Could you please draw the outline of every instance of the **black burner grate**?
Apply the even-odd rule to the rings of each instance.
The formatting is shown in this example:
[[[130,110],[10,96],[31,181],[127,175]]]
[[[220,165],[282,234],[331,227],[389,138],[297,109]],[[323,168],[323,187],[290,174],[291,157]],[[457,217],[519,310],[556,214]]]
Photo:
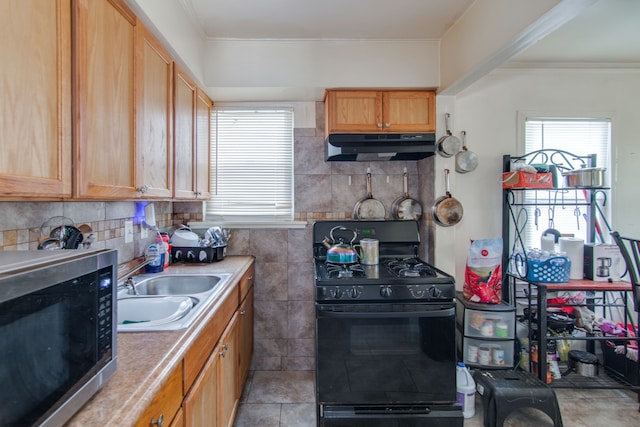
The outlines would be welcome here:
[[[365,277],[365,273],[363,267],[359,264],[340,264],[328,262],[326,263],[327,273],[329,278],[342,278],[361,277]]]
[[[432,267],[416,258],[403,258],[401,259],[393,259],[385,261],[386,266],[393,275],[397,277],[415,278],[436,277],[437,273]]]

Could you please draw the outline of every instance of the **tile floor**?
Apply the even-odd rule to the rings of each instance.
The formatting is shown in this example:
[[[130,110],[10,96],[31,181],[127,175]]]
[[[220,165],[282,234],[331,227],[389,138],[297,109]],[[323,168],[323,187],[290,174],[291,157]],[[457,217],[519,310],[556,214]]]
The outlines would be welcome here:
[[[234,427],[316,427],[314,376],[313,371],[256,371],[250,373],[240,403]],[[640,427],[640,414],[636,393],[623,390],[555,389],[561,411],[564,427]],[[527,409],[511,413],[504,427],[545,427],[554,425],[545,414],[536,410]],[[483,414],[481,397],[476,394],[475,404],[476,412],[474,417],[465,420],[464,427],[483,427]]]

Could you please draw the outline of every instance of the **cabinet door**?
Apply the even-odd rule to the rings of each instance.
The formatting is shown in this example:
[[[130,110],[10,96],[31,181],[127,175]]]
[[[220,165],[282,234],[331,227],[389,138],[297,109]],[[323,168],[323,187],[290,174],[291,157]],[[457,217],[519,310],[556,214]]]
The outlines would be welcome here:
[[[136,17],[123,0],[73,0],[73,18],[74,81],[75,101],[73,110],[74,118],[74,162],[75,172],[74,195],[83,198],[114,199],[138,197],[135,185],[135,98],[134,93],[135,61],[135,35]]]
[[[0,159],[0,199],[18,199],[26,197],[51,198],[69,197],[71,193],[71,17],[70,0],[47,1],[35,0],[0,1],[0,84],[3,93],[0,99],[0,140],[2,144],[2,155]]]
[[[217,348],[219,357],[218,366],[218,414],[217,427],[232,427],[239,398],[237,391],[238,359],[238,342],[237,338],[238,330],[238,313],[236,313],[231,320],[221,338]]]
[[[136,147],[136,187],[141,197],[150,198],[172,198],[173,164],[173,136],[172,132],[173,110],[173,61],[170,55],[144,25],[138,23],[137,28],[137,70],[136,93],[137,100],[136,127],[137,142]]]
[[[195,110],[197,86],[178,65],[174,63],[174,182],[174,198],[195,199],[195,170],[194,159],[195,149],[194,145],[195,137]]]
[[[208,199],[210,196],[210,171],[209,167],[210,163],[210,144],[211,114],[212,102],[202,90],[198,89],[196,103],[196,143],[194,164],[195,166],[195,196],[199,199]]]
[[[431,91],[385,91],[383,94],[383,127],[385,132],[435,132],[435,93]]]
[[[326,133],[333,133],[374,132],[378,132],[382,131],[382,91],[354,90],[332,90],[327,92],[325,101]]]
[[[162,419],[167,426],[177,415],[182,402],[183,395],[182,386],[182,364],[179,364],[171,374],[161,391],[157,393],[152,402],[148,405],[143,414],[136,423],[134,427],[144,427],[156,425]]]
[[[248,373],[253,352],[254,324],[254,300],[253,287],[251,287],[248,292],[246,297],[239,308],[238,345],[238,358],[239,356],[238,371],[237,398],[239,399],[243,389]]]
[[[218,347],[216,347],[203,368],[203,369],[191,388],[184,401],[185,421],[185,425],[191,427],[217,427],[218,400],[219,396],[218,389],[218,364],[219,360]]]
[[[184,416],[184,412],[181,408],[175,416],[169,427],[184,427],[185,425]]]

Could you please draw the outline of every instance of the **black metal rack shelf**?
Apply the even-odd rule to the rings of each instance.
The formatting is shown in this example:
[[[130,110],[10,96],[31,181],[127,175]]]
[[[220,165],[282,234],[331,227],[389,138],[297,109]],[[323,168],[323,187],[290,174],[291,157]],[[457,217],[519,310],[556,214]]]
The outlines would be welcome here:
[[[586,243],[596,243],[598,238],[603,241],[602,235],[596,228],[596,219],[599,214],[604,223],[609,226],[599,204],[599,198],[606,198],[609,187],[574,187],[568,188],[504,188],[503,193],[502,227],[503,241],[503,301],[516,307],[522,300],[531,313],[533,309],[542,314],[527,322],[528,338],[534,328],[545,333],[538,334],[538,347],[537,377],[546,382],[548,368],[546,356],[548,340],[562,340],[586,342],[586,348],[595,354],[595,344],[606,346],[606,340],[625,345],[625,352],[629,341],[639,341],[639,337],[616,337],[604,336],[597,331],[590,333],[576,333],[566,336],[554,336],[547,331],[547,308],[561,306],[547,303],[548,292],[567,291],[584,292],[586,296],[586,306],[602,315],[605,309],[616,308],[624,313],[624,324],[640,322],[640,313],[632,312],[632,306],[629,302],[629,295],[633,290],[627,282],[595,282],[587,280],[571,280],[567,283],[537,283],[526,279],[526,271],[514,272],[509,270],[512,253],[526,250],[521,233],[523,229],[522,219],[528,220],[526,213],[520,218],[523,208],[545,206],[550,210],[559,207],[584,208],[587,222]],[[640,393],[640,363],[631,361],[624,355],[615,355],[618,366],[601,368],[598,377],[583,377],[574,372],[552,381],[552,386],[562,388],[628,388]],[[558,150],[539,150],[520,156],[503,155],[503,173],[510,172],[513,162],[523,162],[529,164],[546,164],[558,172],[596,166],[596,155],[581,156]],[[536,198],[534,202],[524,197],[531,194]],[[533,362],[529,360],[529,368],[533,369]]]

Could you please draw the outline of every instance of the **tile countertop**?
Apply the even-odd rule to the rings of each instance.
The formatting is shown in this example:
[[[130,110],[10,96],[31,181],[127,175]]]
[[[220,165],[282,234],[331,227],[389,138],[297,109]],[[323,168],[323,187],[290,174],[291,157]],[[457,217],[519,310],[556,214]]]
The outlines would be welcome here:
[[[65,426],[109,425],[128,426],[134,425],[158,391],[161,390],[168,376],[181,361],[184,355],[202,328],[215,313],[219,304],[235,286],[254,260],[251,256],[228,256],[223,261],[207,264],[177,264],[171,266],[161,274],[192,273],[196,274],[211,273],[233,273],[226,287],[210,302],[208,307],[190,327],[178,331],[162,332],[134,332],[118,333],[117,340],[118,363],[116,372],[86,405],[85,404]]]

